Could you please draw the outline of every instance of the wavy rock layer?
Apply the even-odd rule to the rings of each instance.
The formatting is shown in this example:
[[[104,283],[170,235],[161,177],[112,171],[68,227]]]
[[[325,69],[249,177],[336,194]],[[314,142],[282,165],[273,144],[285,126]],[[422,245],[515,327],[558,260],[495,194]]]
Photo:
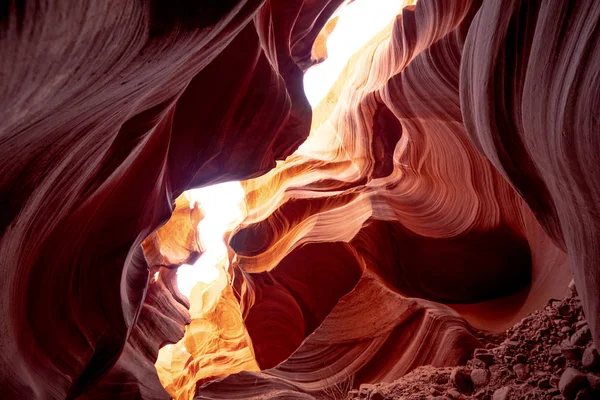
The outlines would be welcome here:
[[[573,273],[596,344],[600,339],[600,286],[598,234],[600,229],[598,216],[600,181],[589,169],[597,163],[600,140],[597,134],[600,125],[600,82],[598,78],[600,54],[600,4],[593,2],[564,3],[511,1],[504,9],[490,1],[484,3],[467,36],[464,61],[461,67],[461,103],[468,133],[473,142],[511,183],[527,202],[548,234],[569,253],[573,266]],[[506,85],[516,90],[505,91]],[[524,49],[515,54],[513,49]]]
[[[328,389],[347,381],[363,382],[367,380],[393,380],[417,366],[426,364],[445,365],[460,362],[462,356],[480,345],[477,339],[469,334],[466,324],[457,313],[446,307],[418,299],[407,298],[390,289],[374,273],[366,272],[351,293],[343,297],[321,325],[302,344],[292,356],[275,368],[256,373],[246,372],[231,375],[224,379],[200,387],[196,399],[229,399],[233,397],[250,398],[262,396],[288,398],[291,392],[301,399],[304,395],[328,397]]]
[[[3,398],[73,398],[87,392],[117,361],[128,343],[136,350],[136,330],[142,330],[144,307],[153,307],[147,292],[149,268],[141,250],[141,242],[170,217],[176,197],[189,187],[259,175],[297,148],[309,132],[311,110],[302,90],[302,70],[310,65],[311,46],[334,3],[305,4],[299,1],[239,1],[179,2],[167,6],[160,2],[133,3],[124,1],[91,4],[65,1],[55,5],[11,2],[2,6],[0,51],[1,59],[0,148],[1,171],[0,188],[2,209],[0,255],[3,276],[0,303],[2,318],[0,381]],[[149,340],[157,346],[176,337],[157,330]],[[115,368],[127,369],[133,360],[125,360]],[[158,326],[163,317],[160,311],[151,319]]]
[[[481,5],[462,3],[448,8],[438,2],[421,2],[414,8],[406,8],[390,30],[383,32],[353,59],[335,88],[316,110],[311,135],[298,151],[266,176],[245,182],[250,213],[230,242],[239,257],[239,267],[250,273],[249,279],[257,279],[263,274],[283,273],[280,266],[307,243],[349,242],[363,269],[375,272],[403,298],[421,298],[449,304],[475,326],[501,331],[552,297],[562,295],[569,277],[569,264],[560,241],[543,221],[540,227],[528,209],[528,197],[520,198],[501,173],[472,144],[463,123],[462,96],[464,77],[461,60],[474,18]],[[307,339],[282,363],[261,375],[262,386],[240,392],[249,397],[269,392],[274,396],[281,390],[295,390],[317,396],[328,395],[319,391],[351,378],[355,384],[394,380],[389,365],[352,354],[359,367],[347,369],[348,361],[337,364],[333,355],[325,363],[316,355],[307,356],[305,346],[318,335],[325,335],[329,347],[325,353],[332,354],[341,334],[307,330]],[[219,393],[248,375],[237,375],[199,389],[198,398],[221,398]],[[246,320],[259,361],[265,346],[278,341],[270,337],[264,341],[250,318]],[[254,305],[270,310],[261,315],[280,315],[301,305],[263,299],[271,305]],[[430,333],[407,329],[388,338],[400,342],[410,337],[427,344]],[[440,364],[453,365],[466,350],[457,344]],[[411,347],[392,350],[395,359],[418,356]],[[319,370],[321,364],[328,364],[328,371],[307,379],[297,371]],[[398,368],[399,377],[412,368],[405,360],[404,369]],[[324,321],[322,327],[335,315],[336,308]],[[291,371],[282,382],[280,371]],[[354,331],[361,331],[364,324],[357,323]],[[365,294],[364,301],[370,303],[371,297]],[[523,6],[522,14],[532,11]]]
[[[470,325],[499,332],[553,297],[561,297],[573,272],[594,340],[600,342],[599,214],[600,184],[592,169],[599,153],[600,89],[600,3],[592,1],[421,1],[409,7],[352,58],[325,100],[312,113],[302,90],[303,71],[325,56],[323,42],[336,22],[325,23],[342,0],[321,2],[296,0],[129,3],[116,0],[105,4],[13,2],[0,6],[0,196],[1,324],[0,387],[3,398],[169,398],[157,375],[170,393],[182,398],[331,397],[334,386],[393,381],[420,365],[455,366],[479,345]],[[247,217],[229,239],[233,264],[212,289],[197,288],[191,304],[176,288],[176,267],[201,256],[196,227],[203,214],[179,197],[186,189],[233,179],[245,179]],[[182,338],[167,361],[155,370],[158,348]]]

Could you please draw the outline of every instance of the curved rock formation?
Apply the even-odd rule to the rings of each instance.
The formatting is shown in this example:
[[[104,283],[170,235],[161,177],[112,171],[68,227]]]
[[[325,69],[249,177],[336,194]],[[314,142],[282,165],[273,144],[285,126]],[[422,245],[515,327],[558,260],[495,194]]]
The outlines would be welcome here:
[[[2,59],[1,145],[2,241],[0,248],[3,275],[0,302],[3,318],[1,381],[3,398],[74,398],[86,392],[116,363],[133,331],[147,296],[148,268],[139,244],[171,215],[173,199],[189,187],[260,174],[297,147],[309,132],[310,108],[302,92],[302,67],[308,67],[312,42],[320,28],[313,22],[325,19],[330,3],[309,4],[250,1],[239,1],[168,4],[159,1],[141,4],[117,1],[103,4],[64,1],[56,5],[10,3],[3,6],[0,48]],[[254,144],[251,140],[267,132],[266,139]]]
[[[107,4],[63,1],[56,4],[11,2],[0,7],[0,193],[2,205],[0,248],[2,334],[0,338],[0,394],[7,399],[86,398],[291,398],[336,397],[335,388],[395,380],[421,365],[450,366],[466,361],[474,348],[481,346],[474,328],[498,332],[565,291],[572,269],[594,340],[600,342],[598,248],[600,183],[593,170],[599,149],[600,93],[600,4],[593,2],[423,0],[407,7],[352,58],[325,99],[312,112],[302,88],[303,72],[326,57],[324,44],[336,21],[328,19],[343,1],[278,0],[192,1],[132,3],[116,0]],[[177,267],[202,257],[197,228],[203,210],[186,202],[185,189],[244,178],[246,219],[227,235],[230,261],[214,284],[198,284],[188,300],[176,286]]]
[[[300,393],[328,397],[328,389],[348,380],[358,382],[373,380],[394,380],[417,366],[426,364],[445,365],[459,363],[462,357],[479,345],[477,339],[469,334],[465,321],[449,308],[418,299],[407,299],[389,288],[373,273],[366,272],[353,290],[341,299],[319,328],[307,338],[292,356],[275,368],[258,373],[242,372],[200,387],[196,399],[228,399],[233,397],[248,398],[263,396],[274,398],[287,395],[280,391],[292,391],[301,399]]]
[[[596,163],[600,142],[597,136],[600,120],[598,66],[600,55],[599,27],[600,23],[600,5],[594,2],[564,3],[512,1],[501,9],[492,2],[484,2],[466,40],[464,61],[461,67],[461,106],[469,136],[474,144],[513,185],[529,205],[544,228],[557,244],[568,252],[573,264],[573,275],[580,292],[584,309],[597,344],[600,340],[600,275],[598,271],[598,211],[599,181],[589,169]],[[516,88],[507,92],[506,86]],[[524,49],[515,54],[514,49]]]

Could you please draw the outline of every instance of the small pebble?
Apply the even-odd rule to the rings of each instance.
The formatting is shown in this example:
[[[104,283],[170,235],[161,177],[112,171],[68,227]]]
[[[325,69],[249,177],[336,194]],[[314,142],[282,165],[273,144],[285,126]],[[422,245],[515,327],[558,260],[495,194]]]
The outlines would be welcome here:
[[[507,386],[496,390],[493,395],[492,400],[509,400],[510,397],[511,387]]]
[[[587,321],[585,320],[579,320],[575,325],[575,329],[578,330],[583,327],[588,325]]]
[[[588,326],[584,326],[572,335],[571,340],[571,344],[575,346],[581,346],[587,343],[591,338],[591,332]]]
[[[478,368],[479,369],[475,369],[471,372],[470,377],[472,382],[475,387],[480,387],[484,386],[488,384],[490,379],[490,373],[489,371],[484,369]]]
[[[600,392],[600,375],[590,373],[587,374],[587,379],[590,386],[594,391]]]
[[[562,354],[561,349],[562,348],[558,345],[553,345],[550,350],[550,354],[553,356],[558,356]]]
[[[573,368],[567,368],[563,373],[560,379],[559,384],[559,389],[562,395],[568,400],[573,400],[579,391],[585,387],[587,383],[587,379],[585,375],[577,370]]]
[[[472,386],[469,374],[468,374],[460,368],[455,368],[450,375],[450,381],[456,388],[461,393],[466,394],[470,394],[472,391]]]
[[[455,389],[449,389],[447,392],[447,394],[450,398],[455,399],[459,399],[462,397],[460,393]]]
[[[582,361],[583,367],[590,371],[594,371],[600,369],[600,355],[594,346],[589,346],[584,352],[582,357]]]
[[[517,376],[517,379],[523,381],[527,380],[527,379],[530,375],[530,370],[528,365],[526,364],[516,364],[513,368],[513,370]]]
[[[572,333],[572,328],[568,326],[563,326],[561,329],[561,333],[564,334],[568,334]]]
[[[561,343],[561,351],[564,357],[568,360],[575,361],[579,361],[581,358],[582,353],[582,349],[581,348],[577,346],[572,344],[567,340],[566,340]]]

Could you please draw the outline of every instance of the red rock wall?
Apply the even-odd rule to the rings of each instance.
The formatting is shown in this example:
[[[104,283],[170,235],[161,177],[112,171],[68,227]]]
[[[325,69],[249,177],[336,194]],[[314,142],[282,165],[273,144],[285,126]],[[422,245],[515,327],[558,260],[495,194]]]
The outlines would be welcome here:
[[[598,136],[600,87],[598,76],[600,53],[600,4],[591,1],[562,3],[513,1],[501,6],[491,1],[484,3],[467,36],[461,72],[461,103],[468,134],[474,144],[514,186],[530,207],[546,231],[556,243],[568,252],[573,266],[573,273],[596,344],[600,341],[600,285],[598,235],[598,196],[600,192],[600,182],[593,171],[597,163],[600,140]]]
[[[312,112],[301,87],[303,73],[323,52],[312,44],[340,1],[192,1],[132,3],[115,0],[111,2],[10,3],[0,6],[0,196],[1,324],[0,389],[3,398],[168,398],[153,368],[159,346],[179,340],[190,320],[187,303],[174,285],[175,265],[199,255],[187,231],[166,250],[166,238],[154,233],[172,215],[176,199],[184,190],[227,180],[264,176],[244,182],[249,213],[229,243],[238,254],[236,282],[249,288],[238,296],[261,372],[242,372],[200,387],[196,398],[243,398],[252,395],[321,395],[342,382],[392,381],[421,364],[448,365],[459,363],[478,343],[469,325],[500,331],[566,288],[571,267],[595,341],[600,342],[598,248],[600,182],[593,173],[599,152],[600,3],[592,1],[418,1],[353,58],[324,102]]]
[[[308,134],[311,110],[302,92],[302,69],[309,65],[310,44],[321,28],[311,23],[325,20],[329,3],[276,2],[266,6],[260,1],[159,2],[134,3],[121,1],[87,3],[66,1],[55,4],[11,2],[2,6],[0,52],[2,96],[0,123],[1,197],[2,207],[0,255],[3,276],[0,302],[3,318],[0,386],[3,398],[72,398],[84,393],[116,363],[142,312],[148,278],[148,267],[141,252],[140,242],[170,217],[175,198],[188,187],[253,176],[265,171],[296,148]]]

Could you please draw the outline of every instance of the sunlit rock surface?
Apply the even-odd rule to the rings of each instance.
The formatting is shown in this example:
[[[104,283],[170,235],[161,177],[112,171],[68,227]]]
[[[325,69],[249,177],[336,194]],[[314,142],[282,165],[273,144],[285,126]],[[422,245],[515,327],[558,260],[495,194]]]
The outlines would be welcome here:
[[[202,399],[326,397],[333,387],[394,380],[420,365],[448,366],[462,362],[479,343],[473,329],[501,331],[551,298],[561,296],[573,274],[594,339],[600,341],[599,181],[595,169],[600,151],[600,3],[593,1],[421,1],[408,7],[350,59],[335,85],[312,112],[302,88],[303,73],[315,62],[326,58],[325,42],[337,23],[329,18],[343,1],[231,1],[193,2],[57,2],[53,5],[13,2],[0,6],[0,194],[2,201],[0,249],[1,273],[0,397],[9,399],[86,398]],[[204,217],[201,204],[190,204],[183,191],[227,180],[242,180],[245,196],[244,221],[223,237],[229,254],[215,282],[197,284],[188,299],[177,287],[177,266],[195,263],[203,253],[198,226]]]

